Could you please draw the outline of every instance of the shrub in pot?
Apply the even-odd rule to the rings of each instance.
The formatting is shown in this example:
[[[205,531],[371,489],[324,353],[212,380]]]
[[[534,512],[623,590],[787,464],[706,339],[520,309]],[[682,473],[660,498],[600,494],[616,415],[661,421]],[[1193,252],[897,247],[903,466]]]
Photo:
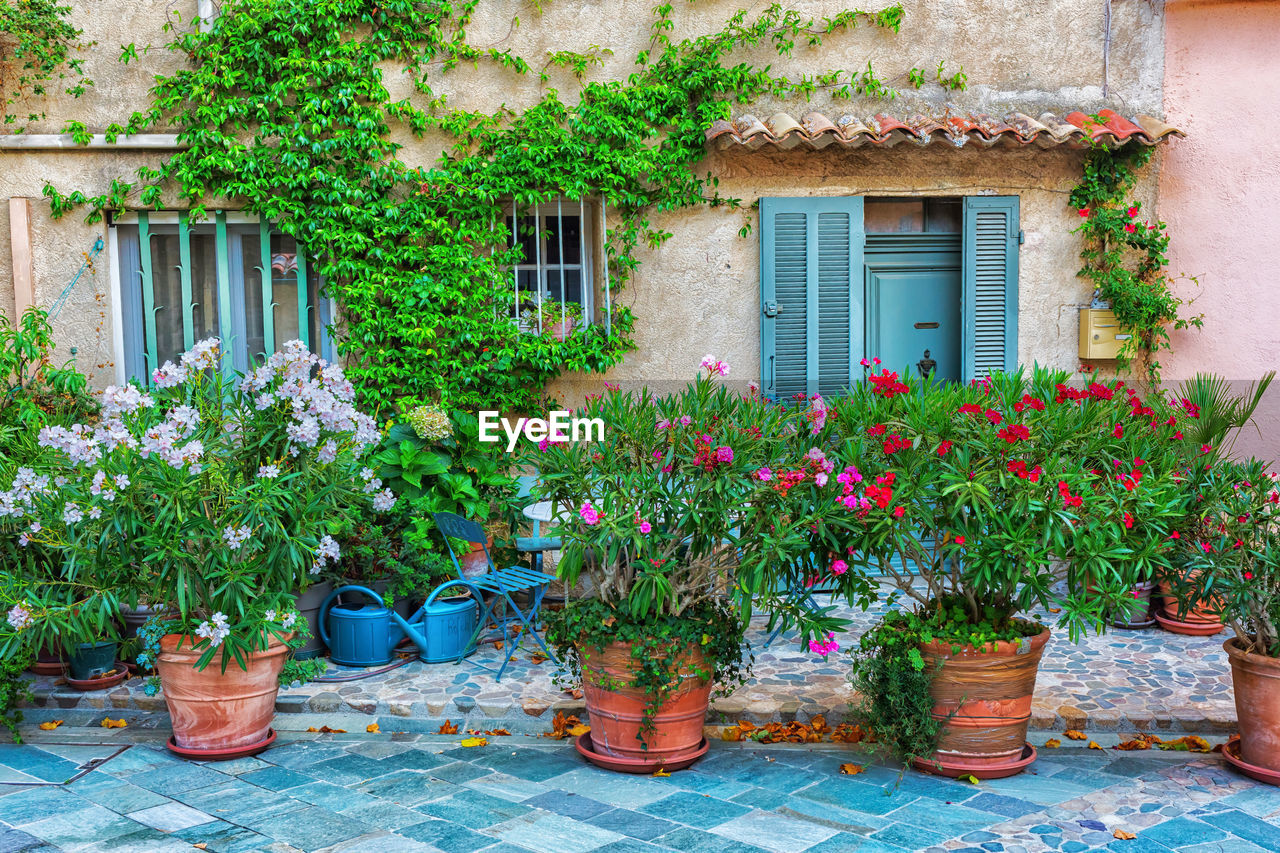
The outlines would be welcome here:
[[[702,730],[712,691],[729,692],[745,680],[751,661],[744,659],[744,632],[756,592],[766,607],[780,604],[786,562],[770,560],[780,539],[797,551],[814,514],[783,520],[762,500],[775,484],[759,476],[772,468],[795,434],[795,415],[752,396],[733,393],[716,379],[728,370],[709,356],[698,379],[679,393],[661,398],[611,389],[589,401],[579,415],[604,421],[603,437],[595,441],[544,441],[522,459],[539,472],[538,497],[554,502],[564,550],[556,571],[569,588],[588,575],[594,597],[568,601],[563,609],[544,614],[548,639],[583,687],[591,731],[579,739],[579,748],[588,759],[612,768],[637,772],[686,766],[707,750]],[[833,627],[832,619],[810,618],[804,630],[818,631]]]
[[[925,384],[882,370],[830,406],[832,414],[819,437],[836,448],[844,513],[828,517],[822,533],[832,580],[855,579],[865,570],[880,574],[894,587],[890,600],[907,603],[862,638],[853,656],[853,680],[861,698],[858,710],[882,743],[921,769],[957,776],[1006,776],[1026,766],[1034,755],[1025,744],[1038,663],[1051,633],[1033,614],[1052,611],[1073,638],[1087,628],[1102,630],[1108,614],[1132,609],[1132,589],[1147,573],[1178,507],[1169,474],[1137,456],[1121,437],[1128,429],[1147,431],[1155,442],[1170,439],[1175,427],[1154,421],[1143,402],[1118,383],[1093,383],[1083,391],[1068,387],[1065,374],[1039,370],[995,376],[970,386]],[[1139,552],[1130,533],[1135,527],[1148,530]]]
[[[395,497],[372,482],[373,470],[361,467],[360,458],[380,437],[373,420],[353,408],[354,390],[339,368],[326,364],[295,340],[243,378],[221,370],[220,342],[210,338],[155,372],[151,391],[130,385],[106,389],[99,423],[44,428],[39,442],[51,451],[37,469],[25,468],[0,496],[11,522],[23,525],[23,542],[47,547],[62,558],[64,579],[51,587],[26,577],[3,588],[11,628],[43,638],[49,631],[84,620],[114,618],[120,606],[144,600],[168,616],[155,663],[174,725],[171,745],[191,755],[221,755],[263,747],[273,714],[277,682],[297,620],[292,594],[341,554],[328,526],[344,505],[371,497],[375,507],[390,509]],[[146,569],[120,579],[121,567],[137,563]]]
[[[1217,463],[1202,480],[1204,500],[1202,514],[1211,533],[1195,544],[1187,571],[1176,590],[1181,597],[1216,600],[1224,623],[1229,626],[1233,635],[1223,644],[1230,660],[1240,736],[1223,750],[1229,760],[1249,776],[1280,785],[1280,491],[1267,465],[1256,460]]]

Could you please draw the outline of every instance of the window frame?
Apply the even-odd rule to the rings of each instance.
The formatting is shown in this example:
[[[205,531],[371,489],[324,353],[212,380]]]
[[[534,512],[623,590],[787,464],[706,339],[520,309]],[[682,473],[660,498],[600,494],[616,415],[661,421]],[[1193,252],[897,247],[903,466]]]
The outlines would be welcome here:
[[[520,273],[534,272],[539,287],[537,304],[540,308],[549,291],[549,273],[554,270],[560,272],[561,292],[560,302],[564,304],[564,280],[566,271],[579,270],[580,278],[582,323],[588,326],[595,324],[597,311],[596,265],[603,257],[602,244],[598,243],[596,216],[604,217],[603,205],[596,214],[596,200],[584,199],[571,200],[562,198],[524,207],[511,201],[504,206],[503,213],[512,241],[519,242],[518,226],[519,220],[532,216],[539,229],[535,260],[510,266],[514,298],[513,318],[522,333],[542,334],[540,315],[536,327],[521,318],[521,298]],[[542,224],[543,217],[562,218],[577,215],[580,221],[579,264],[565,264],[563,248],[558,252],[560,263],[550,263],[543,260],[549,253],[546,229]],[[609,311],[609,294],[606,274],[605,313]]]
[[[260,239],[280,235],[256,216],[240,211],[217,211],[207,220],[189,224],[186,211],[133,211],[113,216],[108,227],[110,278],[113,300],[114,343],[117,383],[134,379],[149,386],[153,370],[160,366],[158,356],[148,353],[148,338],[155,335],[154,327],[148,329],[145,320],[146,293],[135,277],[147,275],[150,258],[144,267],[141,240],[141,226],[145,221],[149,239],[156,234],[208,234],[215,236],[214,260],[215,286],[218,296],[217,335],[232,345],[223,347],[223,369],[244,373],[260,357],[248,351],[247,324],[249,290],[243,270],[243,240],[256,229]],[[299,321],[299,333],[319,356],[332,362],[335,350],[330,328],[336,313],[331,297],[324,296],[324,282],[305,257],[301,257],[297,269],[299,294],[306,297],[297,307],[307,312],[306,323]],[[274,339],[274,311],[267,313],[268,303],[274,305],[265,289],[259,292],[263,298],[263,349],[277,350],[283,341]],[[194,337],[194,329],[188,333],[189,309],[184,303],[182,327],[185,336]],[[311,341],[310,326],[314,320],[319,339]]]

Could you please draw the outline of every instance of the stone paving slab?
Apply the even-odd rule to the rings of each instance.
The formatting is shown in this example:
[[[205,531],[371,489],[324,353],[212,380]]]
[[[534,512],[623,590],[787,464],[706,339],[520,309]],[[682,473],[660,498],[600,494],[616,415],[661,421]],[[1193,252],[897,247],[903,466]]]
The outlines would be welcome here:
[[[610,773],[586,764],[568,744],[527,736],[492,738],[485,747],[463,748],[459,736],[283,733],[274,747],[256,757],[203,764],[183,761],[162,748],[161,733],[140,729],[94,730],[64,726],[51,733],[27,727],[28,744],[0,751],[0,767],[58,779],[70,755],[106,758],[124,745],[130,748],[66,784],[0,785],[0,851],[186,851],[302,853],[468,853],[569,853],[908,853],[1022,853],[1108,851],[1136,853],[1251,853],[1280,850],[1280,790],[1237,775],[1218,755],[1062,748],[1042,751],[1040,760],[1018,777],[973,784],[929,776],[874,762],[855,747],[713,743],[707,756],[691,769],[660,777]],[[840,775],[847,761],[865,768],[855,776]]]
[[[1221,646],[1227,635],[1188,638],[1154,628],[1138,631],[1115,629],[1102,636],[1086,636],[1073,645],[1063,631],[1055,631],[1042,659],[1033,706],[1032,728],[1038,730],[1129,731],[1227,733],[1237,726],[1228,659]],[[365,714],[389,731],[434,732],[445,719],[472,729],[504,727],[514,732],[546,731],[556,712],[581,713],[584,706],[553,682],[557,669],[551,661],[534,665],[526,648],[517,649],[501,683],[472,662],[496,666],[504,653],[487,644],[461,665],[412,662],[391,672],[347,683],[311,683],[282,689],[277,702],[278,714],[312,715],[318,728],[327,714]],[[748,635],[755,659],[754,678],[732,695],[714,701],[711,723],[791,721],[823,713],[832,724],[845,721],[853,694],[848,684],[848,662],[842,652],[825,659],[799,648],[794,638],[782,637],[766,648],[765,620],[756,619]],[[34,705],[63,715],[78,710],[77,721],[126,711],[165,713],[163,696],[147,697],[139,677],[114,690],[81,694],[49,678],[34,679]],[[842,650],[851,648],[881,614],[840,608],[837,613],[851,620],[851,630],[838,637]],[[330,674],[349,674],[361,671],[331,666]]]

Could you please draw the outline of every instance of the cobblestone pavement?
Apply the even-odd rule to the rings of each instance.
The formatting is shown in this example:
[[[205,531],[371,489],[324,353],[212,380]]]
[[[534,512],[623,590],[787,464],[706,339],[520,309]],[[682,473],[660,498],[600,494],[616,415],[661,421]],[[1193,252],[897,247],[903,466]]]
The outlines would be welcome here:
[[[0,853],[19,851],[293,851],[553,853],[765,853],[901,853],[907,851],[986,853],[1107,850],[1122,853],[1256,853],[1280,850],[1280,789],[1257,784],[1233,772],[1218,756],[1067,748],[1045,749],[1030,771],[1011,779],[968,784],[869,763],[861,775],[839,775],[841,763],[868,761],[848,747],[767,747],[716,742],[695,768],[660,778],[609,773],[586,765],[569,744],[525,736],[493,737],[486,746],[462,748],[459,736],[282,733],[276,746],[257,757],[204,765],[178,760],[162,747],[157,732],[68,728],[53,732],[30,731],[33,744],[0,746],[0,826]],[[93,760],[111,757],[82,775]]]
[[[1115,629],[1103,636],[1087,636],[1074,645],[1062,631],[1056,631],[1045,652],[1038,677],[1032,727],[1046,730],[1066,727],[1099,731],[1142,731],[1230,732],[1236,727],[1229,666],[1222,644],[1227,634],[1210,637],[1183,637],[1154,628],[1138,631]],[[418,731],[434,731],[443,719],[464,720],[472,727],[492,727],[497,720],[512,730],[544,731],[557,710],[575,713],[583,707],[553,683],[554,663],[531,664],[527,650],[519,649],[500,684],[471,661],[496,665],[502,653],[489,644],[462,665],[412,663],[382,675],[347,683],[312,683],[282,690],[276,707],[280,713],[360,713],[375,716],[385,729],[419,726]],[[793,638],[783,636],[766,648],[765,621],[758,618],[748,636],[755,655],[755,678],[731,696],[715,701],[712,721],[732,722],[743,717],[755,723],[806,718],[821,712],[834,724],[844,720],[852,694],[847,683],[847,659],[840,653],[826,660],[799,648]],[[164,712],[163,698],[143,696],[141,679],[133,679],[114,691],[82,694],[47,678],[35,681],[36,705],[54,709],[129,709]],[[852,621],[852,630],[839,638],[842,650],[854,645],[858,636],[879,618],[879,611],[845,610],[839,612]],[[1047,624],[1054,618],[1042,613]]]

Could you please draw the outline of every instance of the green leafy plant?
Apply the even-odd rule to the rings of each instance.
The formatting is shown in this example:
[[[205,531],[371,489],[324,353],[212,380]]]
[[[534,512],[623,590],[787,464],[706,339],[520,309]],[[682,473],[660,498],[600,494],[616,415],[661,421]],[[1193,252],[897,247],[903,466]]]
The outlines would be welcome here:
[[[1229,458],[1237,431],[1249,424],[1260,402],[1276,375],[1275,371],[1268,371],[1244,393],[1237,393],[1225,378],[1213,374],[1199,373],[1178,385],[1176,392],[1183,408],[1194,416],[1185,420],[1186,447],[1190,448],[1189,455],[1200,456],[1202,447],[1209,446],[1214,458]]]
[[[359,475],[359,459],[379,437],[373,420],[353,407],[354,392],[338,367],[326,365],[295,340],[244,378],[221,373],[218,339],[207,340],[155,371],[150,393],[131,385],[106,389],[99,423],[44,428],[39,441],[49,452],[32,467],[20,468],[0,496],[0,521],[25,546],[35,543],[58,555],[56,575],[29,573],[7,576],[0,598],[9,615],[0,629],[0,657],[26,647],[111,636],[120,605],[145,601],[166,614],[172,628],[201,652],[201,668],[219,654],[223,670],[232,661],[244,668],[248,652],[264,649],[272,636],[286,640],[296,623],[292,595],[341,553],[327,526],[342,506],[372,497],[375,508],[390,509],[395,497]]]
[[[49,82],[55,79],[66,81],[66,93],[78,98],[94,83],[83,74],[83,60],[74,54],[83,47],[77,42],[82,32],[66,19],[72,8],[52,0],[0,0],[0,90],[6,94],[0,107],[6,125],[17,123],[19,116],[7,112],[13,105],[27,98],[45,96]],[[44,112],[31,112],[25,120],[33,122],[44,118]]]
[[[672,234],[653,224],[650,213],[693,207],[740,208],[740,200],[720,194],[715,178],[694,170],[705,154],[705,131],[714,120],[730,118],[731,105],[766,96],[808,96],[822,83],[885,98],[893,94],[870,70],[847,76],[841,70],[793,81],[740,58],[760,46],[787,57],[798,43],[813,47],[862,23],[897,31],[904,15],[900,3],[876,12],[845,10],[819,21],[773,3],[753,18],[737,11],[718,30],[691,37],[679,37],[674,3],[656,5],[648,45],[620,79],[596,80],[586,73],[608,52],[597,48],[552,53],[541,71],[507,49],[471,45],[466,34],[476,0],[424,4],[410,0],[228,0],[207,32],[177,28],[169,48],[182,59],[182,70],[157,78],[152,107],[114,129],[135,132],[160,127],[180,134],[187,147],[130,181],[118,179],[102,194],[44,188],[55,217],[87,204],[91,221],[109,210],[158,205],[167,186],[198,220],[211,199],[232,198],[299,240],[338,304],[344,320],[339,346],[366,407],[387,412],[402,403],[448,399],[454,408],[539,411],[546,382],[564,371],[604,371],[634,348],[632,311],[616,297],[600,322],[582,326],[565,339],[521,333],[510,268],[526,259],[509,234],[510,213],[556,199],[581,199],[609,214],[603,261],[613,290],[623,288],[639,266],[637,247],[659,248]],[[490,112],[454,109],[436,87],[460,66],[490,63],[518,79],[568,73],[577,89],[574,99],[548,87],[521,113],[497,105]],[[393,133],[443,134],[449,147],[429,169],[403,163]],[[393,98],[382,81],[390,66],[404,71],[415,88],[414,100]]]
[[[1134,144],[1113,148],[1093,140],[1085,159],[1082,181],[1071,191],[1069,202],[1085,221],[1075,230],[1083,236],[1082,267],[1077,274],[1092,282],[1097,297],[1109,303],[1119,325],[1132,335],[1120,351],[1122,365],[1136,357],[1141,359],[1148,379],[1158,382],[1161,368],[1154,354],[1170,347],[1169,328],[1202,327],[1202,316],[1180,316],[1180,309],[1187,301],[1173,294],[1167,269],[1169,237],[1164,222],[1139,219],[1141,203],[1127,198],[1137,179],[1137,171],[1150,162],[1152,148]],[[1085,129],[1089,130],[1103,123],[1101,116],[1092,116]]]

